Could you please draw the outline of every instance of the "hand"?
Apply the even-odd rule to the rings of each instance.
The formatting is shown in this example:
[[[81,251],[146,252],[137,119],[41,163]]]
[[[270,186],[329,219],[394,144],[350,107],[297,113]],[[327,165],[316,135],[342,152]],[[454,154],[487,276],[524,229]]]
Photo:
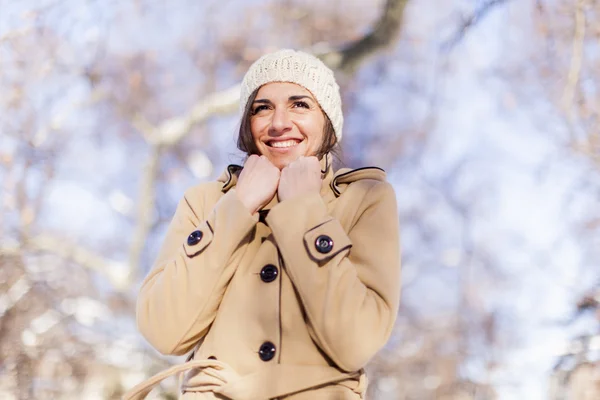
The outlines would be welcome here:
[[[253,214],[272,199],[277,191],[280,175],[279,169],[272,164],[265,156],[251,155],[247,160],[236,184],[236,194],[245,207]]]
[[[279,182],[278,193],[280,201],[311,193],[320,193],[322,183],[321,172],[321,166],[319,161],[315,156],[307,157],[302,156],[292,162],[281,171],[281,176]]]

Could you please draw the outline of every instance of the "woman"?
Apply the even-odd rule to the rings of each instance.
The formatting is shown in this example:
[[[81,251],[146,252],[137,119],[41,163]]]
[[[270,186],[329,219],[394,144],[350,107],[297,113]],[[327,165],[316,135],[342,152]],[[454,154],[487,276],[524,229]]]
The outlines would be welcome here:
[[[167,376],[186,370],[181,384],[183,399],[363,399],[366,389],[365,365],[386,342],[393,328],[399,302],[400,268],[397,206],[394,191],[379,168],[344,169],[334,173],[329,154],[341,140],[343,120],[338,86],[331,70],[314,56],[290,50],[281,50],[256,60],[244,77],[241,93],[242,118],[237,146],[249,155],[243,167],[229,166],[217,182],[201,184],[187,190],[176,211],[154,266],[142,284],[137,305],[137,324],[144,337],[161,353],[179,355],[192,351],[188,363],[173,368],[134,388],[125,398],[143,398],[151,387]]]

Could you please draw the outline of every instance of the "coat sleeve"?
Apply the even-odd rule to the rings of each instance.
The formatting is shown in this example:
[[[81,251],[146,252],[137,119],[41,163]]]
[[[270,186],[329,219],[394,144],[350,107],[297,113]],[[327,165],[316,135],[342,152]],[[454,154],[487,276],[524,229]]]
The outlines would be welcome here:
[[[161,353],[178,355],[186,353],[205,335],[214,319],[225,290],[233,275],[245,248],[244,244],[249,240],[249,234],[259,218],[250,214],[237,197],[234,188],[223,195],[205,217],[202,191],[187,191],[180,203],[170,224],[153,268],[143,282],[137,299],[136,316],[138,328],[145,338]]]
[[[386,343],[393,328],[399,304],[400,288],[400,261],[398,212],[395,194],[391,185],[386,182],[377,182],[367,192],[358,209],[358,218],[347,233],[338,220],[330,216],[322,199],[317,193],[284,201],[273,208],[267,217],[267,221],[272,230],[287,271],[301,299],[307,315],[309,330],[314,340],[339,368],[346,371],[360,370]]]

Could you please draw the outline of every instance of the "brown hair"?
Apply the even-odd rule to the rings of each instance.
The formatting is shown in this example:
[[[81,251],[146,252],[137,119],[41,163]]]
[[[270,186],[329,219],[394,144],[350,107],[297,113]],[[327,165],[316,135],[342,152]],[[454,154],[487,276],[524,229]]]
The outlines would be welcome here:
[[[246,153],[248,156],[254,154],[260,155],[258,148],[256,146],[251,130],[252,105],[257,95],[259,89],[256,89],[250,96],[246,104],[241,120],[237,142],[238,149]],[[321,110],[325,118],[323,141],[315,156],[320,159],[328,152],[333,152],[337,157],[338,155],[335,148],[338,143],[334,128],[327,114]]]

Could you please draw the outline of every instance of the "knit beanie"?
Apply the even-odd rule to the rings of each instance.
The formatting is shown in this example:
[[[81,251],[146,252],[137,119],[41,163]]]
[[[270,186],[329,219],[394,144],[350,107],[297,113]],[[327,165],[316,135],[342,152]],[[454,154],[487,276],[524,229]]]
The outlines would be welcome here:
[[[328,116],[333,126],[338,141],[341,141],[343,122],[341,99],[338,86],[333,73],[321,60],[307,53],[287,49],[283,49],[264,55],[252,64],[243,79],[241,87],[240,110],[243,114],[247,102],[253,91],[268,83],[275,82],[288,82],[297,84],[309,90],[316,99],[322,109]]]

